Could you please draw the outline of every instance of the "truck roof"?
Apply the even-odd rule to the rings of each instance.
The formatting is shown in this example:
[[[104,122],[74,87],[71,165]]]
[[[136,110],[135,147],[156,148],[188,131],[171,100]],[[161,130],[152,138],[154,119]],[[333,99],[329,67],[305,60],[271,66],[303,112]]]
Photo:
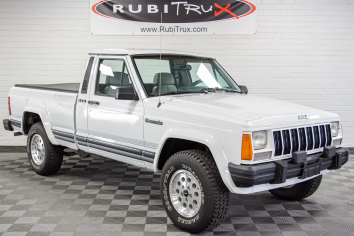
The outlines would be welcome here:
[[[96,49],[91,51],[90,55],[153,55],[160,54],[160,50],[158,49]],[[164,55],[179,55],[190,56],[208,58],[213,58],[213,57],[203,54],[182,51],[170,50],[161,50],[161,54]]]

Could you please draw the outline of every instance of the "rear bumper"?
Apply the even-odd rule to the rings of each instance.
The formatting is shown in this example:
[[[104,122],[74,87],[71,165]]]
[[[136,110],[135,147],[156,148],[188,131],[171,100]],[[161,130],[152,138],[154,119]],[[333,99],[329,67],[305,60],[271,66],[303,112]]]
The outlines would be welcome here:
[[[11,121],[7,119],[4,119],[3,122],[4,129],[8,131],[13,131],[14,130],[12,126]]]
[[[347,149],[341,148],[336,149],[333,145],[325,148],[323,153],[320,153],[309,155],[300,163],[293,158],[255,165],[236,165],[229,162],[229,169],[233,181],[237,187],[251,187],[262,184],[279,184],[284,183],[288,179],[296,177],[303,179],[320,174],[321,170],[333,170],[341,168],[341,166],[347,162],[349,157],[349,153]]]

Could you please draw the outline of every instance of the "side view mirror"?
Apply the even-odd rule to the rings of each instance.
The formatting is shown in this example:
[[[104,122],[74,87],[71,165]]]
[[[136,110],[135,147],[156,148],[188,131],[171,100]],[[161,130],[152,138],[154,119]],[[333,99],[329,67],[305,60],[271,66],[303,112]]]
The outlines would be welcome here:
[[[139,99],[139,98],[135,91],[133,87],[117,87],[115,93],[115,99],[118,100],[131,100],[138,101]]]
[[[239,87],[243,93],[248,94],[248,90],[246,86],[240,85],[239,86]]]

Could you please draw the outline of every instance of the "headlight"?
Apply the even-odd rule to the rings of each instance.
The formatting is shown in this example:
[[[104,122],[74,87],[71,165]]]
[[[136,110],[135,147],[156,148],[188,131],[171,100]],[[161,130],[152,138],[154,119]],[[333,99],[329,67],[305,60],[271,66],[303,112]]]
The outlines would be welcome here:
[[[336,137],[338,135],[339,131],[339,122],[331,122],[331,129],[332,137]]]
[[[267,144],[267,131],[257,131],[252,133],[253,147],[255,150],[265,148]]]

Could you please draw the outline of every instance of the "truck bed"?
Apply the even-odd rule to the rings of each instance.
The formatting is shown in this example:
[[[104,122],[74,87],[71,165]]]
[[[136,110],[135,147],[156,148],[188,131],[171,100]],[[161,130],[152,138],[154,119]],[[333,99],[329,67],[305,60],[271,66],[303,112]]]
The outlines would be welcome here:
[[[80,85],[80,83],[62,83],[58,84],[16,84],[15,87],[19,87],[26,88],[35,89],[46,90],[63,92],[74,93],[78,93]]]

